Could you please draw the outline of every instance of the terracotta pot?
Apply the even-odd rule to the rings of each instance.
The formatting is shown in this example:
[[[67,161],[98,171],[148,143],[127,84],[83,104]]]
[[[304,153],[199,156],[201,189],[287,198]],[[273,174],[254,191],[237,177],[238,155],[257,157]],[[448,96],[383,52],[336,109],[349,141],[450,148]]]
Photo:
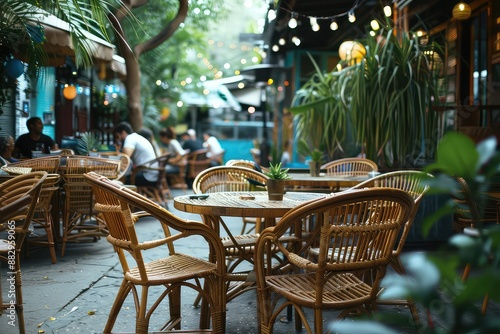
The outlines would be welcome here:
[[[284,189],[285,184],[284,180],[279,180],[269,179],[267,182],[267,186],[268,196],[269,200],[279,201],[283,201]]]
[[[321,163],[319,162],[314,161],[310,161],[309,163],[310,171],[310,175],[316,177],[320,175]]]

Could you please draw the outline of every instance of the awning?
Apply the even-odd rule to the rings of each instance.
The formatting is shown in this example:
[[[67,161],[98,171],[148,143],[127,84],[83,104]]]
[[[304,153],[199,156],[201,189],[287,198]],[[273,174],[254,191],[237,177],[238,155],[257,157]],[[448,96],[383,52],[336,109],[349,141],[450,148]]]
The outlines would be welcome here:
[[[44,11],[40,10],[39,14],[32,15],[29,19],[34,24],[40,24],[44,29],[45,40],[42,45],[48,57],[48,64],[45,66],[58,66],[63,65],[66,61],[66,57],[70,56],[74,56],[75,52],[70,35],[70,25],[66,22]],[[109,63],[113,61],[114,52],[115,46],[112,44],[84,30],[84,34],[90,46],[91,53],[96,62],[102,62]]]
[[[242,104],[254,106],[258,107],[261,103],[261,89],[255,86],[253,83],[255,81],[255,77],[252,75],[243,75],[233,76],[215,80],[207,81],[204,83],[205,87],[221,87],[217,90],[226,90],[232,95],[230,95],[238,104]]]
[[[241,106],[231,93],[228,88],[217,80],[213,80],[209,81],[205,81],[203,84],[204,89],[209,93],[207,95],[193,91],[183,92],[180,98],[185,104],[193,106],[204,106],[214,108],[230,108],[236,111],[240,111],[242,110]]]

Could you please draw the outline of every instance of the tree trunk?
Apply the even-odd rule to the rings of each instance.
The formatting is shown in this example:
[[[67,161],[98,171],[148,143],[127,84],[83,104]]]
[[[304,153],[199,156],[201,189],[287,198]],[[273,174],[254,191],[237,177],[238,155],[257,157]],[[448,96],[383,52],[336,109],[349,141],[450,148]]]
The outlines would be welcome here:
[[[120,55],[125,59],[127,75],[124,83],[126,88],[130,123],[134,131],[138,131],[142,128],[143,122],[143,117],[141,101],[141,80],[140,66],[138,61],[140,56],[144,53],[153,49],[160,45],[170,38],[187,16],[188,10],[188,0],[179,0],[179,8],[177,14],[174,19],[167,24],[158,34],[147,41],[136,46],[132,50],[128,44],[120,23],[126,16],[128,11],[146,4],[148,0],[129,0],[123,2],[125,6],[118,9],[114,17],[109,17],[115,30],[118,48]]]

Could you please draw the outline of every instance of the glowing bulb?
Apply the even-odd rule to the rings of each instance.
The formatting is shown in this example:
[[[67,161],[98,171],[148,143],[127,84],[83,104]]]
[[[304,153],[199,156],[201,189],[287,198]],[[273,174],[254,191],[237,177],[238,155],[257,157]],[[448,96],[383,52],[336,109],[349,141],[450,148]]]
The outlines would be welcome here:
[[[291,29],[292,29],[296,28],[298,24],[296,19],[293,17],[289,20],[288,25]]]
[[[338,25],[336,21],[332,21],[330,25],[330,29],[333,31],[335,31],[339,28]]]
[[[348,18],[349,22],[353,23],[357,20],[356,19],[355,15],[353,11],[350,11],[348,14]]]
[[[282,46],[286,44],[286,42],[284,38],[280,38],[278,42],[280,46],[281,44]]]
[[[387,5],[388,6],[384,6],[383,10],[386,17],[390,17],[392,15],[392,11],[391,7]]]
[[[377,20],[372,20],[370,23],[372,29],[375,31],[379,30],[380,28],[379,24]]]

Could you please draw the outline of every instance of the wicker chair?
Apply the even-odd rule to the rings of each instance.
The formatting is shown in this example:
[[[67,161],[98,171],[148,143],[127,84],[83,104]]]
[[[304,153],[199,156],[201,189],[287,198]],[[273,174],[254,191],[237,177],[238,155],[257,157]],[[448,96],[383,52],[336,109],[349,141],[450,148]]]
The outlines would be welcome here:
[[[470,189],[464,178],[456,178],[461,190],[460,194],[453,198],[453,199],[457,205],[457,209],[453,221],[453,231],[461,233],[467,228],[474,228],[478,224],[485,225],[496,224],[500,223],[500,193],[498,184],[492,184],[489,191],[482,194],[482,207],[479,207],[477,201],[473,199]]]
[[[26,251],[29,252],[30,245],[40,245],[49,247],[50,256],[53,264],[57,262],[55,249],[54,230],[54,223],[52,215],[52,200],[54,196],[59,190],[59,183],[61,178],[59,174],[49,174],[43,183],[39,198],[33,218],[32,222],[32,226],[34,229],[34,235],[30,235],[27,239]],[[44,228],[44,234],[40,236],[38,231],[40,228]]]
[[[32,173],[20,175],[4,182],[0,186],[0,223],[9,229],[8,236],[14,236],[14,245],[12,240],[0,240],[0,261],[5,263],[10,273],[9,277],[14,273],[15,299],[15,308],[17,321],[15,324],[21,334],[25,333],[25,326],[23,306],[21,262],[21,253],[23,244],[26,237],[29,232],[29,226],[33,216],[42,185],[47,175],[47,172],[32,172]],[[12,298],[4,302],[0,288],[0,311],[10,310],[12,306]],[[22,221],[22,225],[18,226],[9,225],[14,221]],[[12,249],[15,252],[14,259],[12,259]]]
[[[398,234],[413,210],[414,200],[404,191],[396,189],[365,189],[356,191],[333,194],[323,199],[305,203],[288,212],[275,227],[265,229],[261,234],[256,245],[255,268],[257,284],[260,333],[272,333],[274,323],[279,315],[289,304],[296,309],[296,330],[300,330],[303,322],[308,333],[323,333],[323,310],[342,310],[337,317],[342,318],[354,311],[369,313],[375,305],[380,283],[385,274]],[[300,232],[300,225],[304,220],[315,221],[315,230],[292,248],[280,242],[280,238],[293,228]],[[272,263],[269,250],[278,247],[285,260],[280,264]],[[314,309],[314,330],[312,330],[303,312],[304,307]],[[310,257],[308,250],[311,246],[316,246],[320,249],[318,257]],[[283,302],[279,304],[279,297],[285,298]]]
[[[47,156],[38,158],[21,160],[21,161],[9,164],[8,167],[24,167],[31,168],[31,172],[38,171],[44,171],[50,174],[58,173],[58,170],[60,163],[61,156]]]
[[[168,295],[170,306],[170,319],[161,330],[179,330],[181,325],[181,311],[180,306],[181,288],[190,287],[203,296],[210,306],[213,333],[224,333],[225,313],[224,274],[225,273],[224,252],[221,242],[217,234],[204,224],[179,218],[147,198],[136,193],[95,173],[85,174],[86,180],[91,184],[95,194],[96,202],[95,206],[102,214],[111,234],[106,238],[113,246],[118,255],[125,275],[110,313],[103,333],[111,333],[123,303],[130,291],[132,292],[136,308],[136,324],[135,333],[147,333],[151,316],[161,301]],[[164,232],[162,240],[139,241],[134,227],[137,217],[131,212],[130,207],[135,207],[148,213],[159,221]],[[173,244],[177,241],[189,242],[189,236],[202,236],[217,258],[214,263],[176,252]],[[146,251],[161,246],[166,248],[165,253],[166,257],[146,262],[144,258]],[[148,310],[148,291],[150,287],[164,287],[164,291]],[[200,320],[200,328],[207,328],[209,324],[208,308],[202,308]],[[141,293],[137,292],[140,286]]]
[[[120,181],[125,182],[125,178],[127,174],[131,172],[131,168],[132,166],[130,157],[126,154],[119,152],[101,152],[100,155],[103,158],[120,160],[121,163],[120,166],[119,174],[117,175],[116,179]]]
[[[248,234],[255,230],[256,225],[261,223],[261,222],[259,218],[249,217],[243,217],[243,223],[242,227],[241,234]],[[244,167],[257,170],[255,162],[249,160],[239,159],[231,159],[233,160],[229,160],[224,164],[227,166],[231,166]],[[250,225],[251,225],[248,229],[246,227]]]
[[[394,188],[406,191],[414,199],[415,205],[409,218],[405,225],[390,259],[390,265],[399,275],[404,275],[406,272],[399,256],[403,250],[405,243],[410,231],[421,201],[424,195],[428,191],[429,186],[423,183],[424,178],[433,177],[432,175],[421,171],[409,170],[384,173],[359,184],[350,189],[361,189],[369,187],[382,188]],[[419,322],[419,316],[415,305],[412,301],[404,300],[387,300],[378,302],[379,304],[390,305],[407,305],[416,324]]]
[[[460,177],[456,179],[461,189],[461,193],[453,199],[457,205],[454,216],[453,227],[455,231],[474,237],[478,237],[478,228],[487,228],[489,224],[500,224],[500,199],[498,193],[498,189],[493,189],[483,194],[483,199],[482,208],[473,197],[471,191],[465,179]],[[467,263],[462,274],[462,280],[466,281],[470,274],[472,267],[470,263]],[[483,300],[481,310],[482,314],[486,314],[489,298],[487,293]]]
[[[196,194],[219,192],[225,192],[248,191],[258,190],[260,189],[248,181],[253,180],[265,184],[268,178],[265,175],[254,170],[242,167],[221,166],[217,166],[206,170],[198,175],[193,184],[193,189]],[[238,266],[246,262],[253,265],[254,261],[254,246],[259,234],[254,234],[233,235],[223,220],[218,223],[226,232],[228,236],[221,238],[225,251],[227,262],[227,271],[230,273],[237,273]],[[241,284],[228,284],[228,301],[250,289],[256,286],[251,282],[244,282]],[[298,241],[295,236],[291,235],[281,238],[282,242],[291,243]],[[261,219],[257,219],[257,223],[255,229],[257,233],[261,230]],[[241,277],[246,277],[247,271],[241,271]]]
[[[72,156],[67,158],[64,172],[62,175],[64,182],[64,200],[63,231],[61,252],[61,256],[65,255],[66,246],[69,241],[78,242],[82,240],[87,241],[97,241],[101,237],[109,235],[103,220],[98,216],[98,212],[93,209],[93,195],[91,187],[85,180],[83,174],[89,172],[93,171],[110,179],[115,179],[119,174],[121,164],[119,160],[115,160],[83,156]]]
[[[132,170],[130,181],[131,184],[135,185],[135,179],[138,172],[145,171],[157,171],[158,175],[156,183],[152,185],[141,185],[137,186],[137,192],[142,195],[145,196],[161,205],[166,205],[167,197],[171,197],[170,189],[166,181],[166,177],[165,168],[170,158],[170,154],[165,154],[144,164],[140,166],[135,166]]]
[[[187,178],[188,182],[192,182],[198,174],[208,168],[212,167],[210,160],[206,155],[207,153],[207,149],[200,149],[189,153],[187,156],[187,162],[188,166],[187,173]]]
[[[327,175],[342,175],[355,176],[366,175],[370,172],[374,171],[378,171],[378,166],[374,161],[364,158],[344,158],[328,162],[320,167],[325,170]]]

